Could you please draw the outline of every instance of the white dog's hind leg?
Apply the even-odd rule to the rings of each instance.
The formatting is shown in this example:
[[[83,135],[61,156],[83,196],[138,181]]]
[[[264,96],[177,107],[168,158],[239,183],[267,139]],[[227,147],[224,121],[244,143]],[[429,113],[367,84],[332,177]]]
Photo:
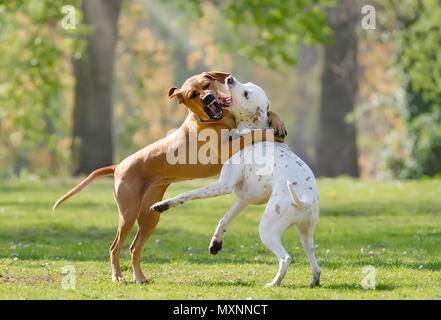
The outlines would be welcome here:
[[[225,233],[230,222],[247,206],[246,202],[238,198],[233,206],[224,217],[220,220],[215,232],[212,238],[209,248],[210,254],[214,255],[218,253],[222,249],[222,245]]]
[[[269,249],[276,255],[279,262],[279,270],[272,282],[266,284],[266,288],[280,284],[285,276],[292,259],[282,245],[281,238],[284,232],[290,224],[286,220],[283,213],[284,213],[278,204],[274,206],[269,203],[262,218],[259,228],[260,237],[265,246]]]
[[[307,224],[301,225],[296,225],[296,230],[303,246],[304,250],[307,255],[310,262],[313,278],[309,286],[312,287],[320,285],[320,280],[321,270],[317,263],[314,251],[313,244],[313,233],[315,225],[315,221],[313,224],[312,222]]]

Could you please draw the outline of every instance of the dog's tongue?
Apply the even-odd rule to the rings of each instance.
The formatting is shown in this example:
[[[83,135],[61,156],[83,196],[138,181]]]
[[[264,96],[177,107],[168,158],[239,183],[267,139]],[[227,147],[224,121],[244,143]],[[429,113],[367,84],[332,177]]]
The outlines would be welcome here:
[[[218,101],[222,106],[227,107],[231,105],[232,103],[232,97],[230,96],[228,97],[218,97]]]
[[[221,107],[217,107],[214,103],[209,106],[209,108],[210,110],[215,119],[218,119],[222,117],[223,115],[222,109]]]

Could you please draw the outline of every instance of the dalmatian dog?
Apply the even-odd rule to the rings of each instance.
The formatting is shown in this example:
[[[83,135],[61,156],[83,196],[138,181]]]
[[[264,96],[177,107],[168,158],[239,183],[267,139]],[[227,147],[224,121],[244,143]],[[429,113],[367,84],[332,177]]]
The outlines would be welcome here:
[[[236,153],[224,164],[218,181],[199,189],[183,193],[173,198],[155,203],[150,209],[160,212],[194,199],[203,199],[235,192],[237,200],[233,206],[220,221],[212,238],[209,249],[211,255],[217,254],[222,248],[223,239],[229,223],[249,204],[267,204],[259,226],[260,237],[265,246],[275,254],[279,262],[279,270],[275,277],[267,286],[280,285],[292,260],[291,257],[282,245],[281,238],[286,229],[291,226],[295,227],[311,266],[313,278],[310,287],[320,285],[320,276],[321,272],[314,253],[313,232],[319,216],[319,193],[314,175],[310,168],[283,143],[275,142],[260,142],[248,146]],[[229,109],[233,113],[238,124],[237,129],[239,133],[246,129],[269,128],[267,113],[269,106],[269,101],[264,91],[258,86],[252,83],[242,84],[230,75],[224,82],[231,94],[232,104]],[[261,153],[265,163],[270,165],[270,170],[264,170],[256,164],[252,155],[263,149],[268,152]]]

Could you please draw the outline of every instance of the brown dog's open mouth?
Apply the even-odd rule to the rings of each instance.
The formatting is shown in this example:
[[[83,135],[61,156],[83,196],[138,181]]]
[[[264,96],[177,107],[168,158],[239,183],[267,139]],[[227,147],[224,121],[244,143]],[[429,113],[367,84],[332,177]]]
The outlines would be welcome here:
[[[230,97],[220,97],[217,99],[213,99],[213,100],[209,105],[205,106],[204,105],[204,110],[209,117],[213,120],[219,120],[223,118],[223,113],[222,108],[230,106],[232,102],[232,98]]]
[[[209,117],[213,120],[219,120],[223,118],[223,113],[222,109],[220,105],[216,100],[217,99],[213,99],[213,100],[209,105],[205,106],[204,105],[204,110]]]

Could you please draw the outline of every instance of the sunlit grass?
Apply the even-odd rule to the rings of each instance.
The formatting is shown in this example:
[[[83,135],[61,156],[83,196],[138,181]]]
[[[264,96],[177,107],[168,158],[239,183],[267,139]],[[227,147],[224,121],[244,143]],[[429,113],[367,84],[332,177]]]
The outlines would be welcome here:
[[[96,182],[64,204],[54,214],[50,209],[54,201],[77,182],[5,181],[0,181],[0,299],[245,299],[249,297],[256,299],[441,299],[441,180],[395,182],[362,181],[342,178],[336,180],[326,179],[319,180],[321,213],[315,233],[316,253],[322,272],[322,287],[311,289],[307,286],[311,279],[309,264],[294,229],[288,229],[283,238],[284,245],[293,258],[293,262],[281,287],[270,289],[263,288],[275,275],[278,265],[276,259],[260,242],[257,228],[264,206],[248,207],[231,225],[226,235],[223,251],[213,258],[208,255],[208,245],[217,223],[234,201],[234,195],[192,202],[164,213],[143,254],[142,267],[152,283],[143,287],[132,283],[130,257],[127,250],[137,228],[135,227],[123,249],[121,262],[128,285],[111,283],[108,249],[115,235],[118,217],[112,194],[112,179],[104,179]],[[363,266],[372,265],[376,273],[376,290],[366,290],[362,288]],[[75,289],[66,290],[62,289],[63,274],[61,268],[67,265],[75,266],[76,273]],[[166,197],[206,184],[207,179],[173,185],[167,193]]]

